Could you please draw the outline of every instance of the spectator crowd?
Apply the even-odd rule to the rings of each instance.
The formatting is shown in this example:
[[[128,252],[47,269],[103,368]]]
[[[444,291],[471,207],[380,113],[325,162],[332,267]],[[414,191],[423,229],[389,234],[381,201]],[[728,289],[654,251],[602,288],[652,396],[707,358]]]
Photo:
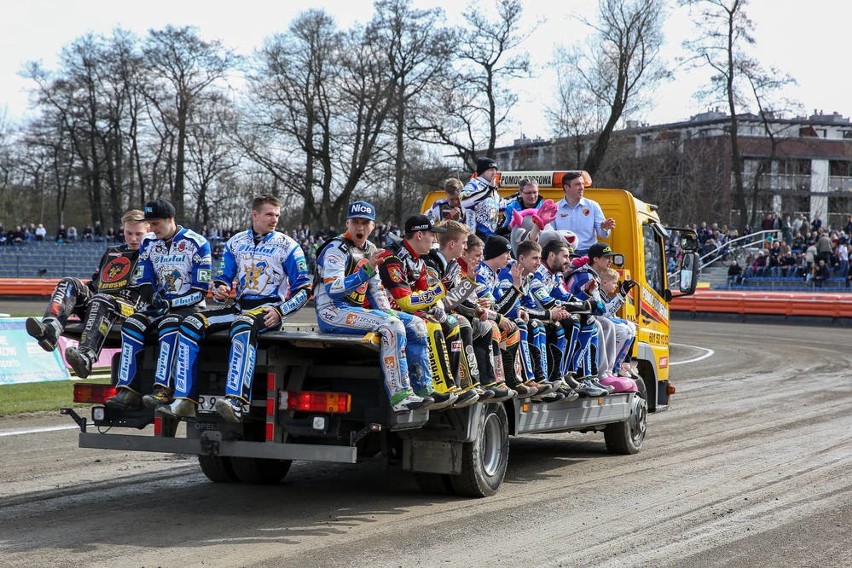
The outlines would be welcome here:
[[[741,285],[744,280],[756,278],[796,278],[820,287],[831,278],[844,279],[848,288],[852,280],[850,272],[849,258],[852,251],[852,213],[841,228],[825,224],[817,216],[810,220],[803,214],[794,215],[767,214],[756,231],[777,231],[776,236],[768,235],[764,240],[764,247],[747,253],[743,260],[731,260],[728,272],[727,285]],[[729,243],[740,236],[736,230],[714,223],[702,222],[689,228],[696,230],[702,256],[717,251],[721,258],[726,259],[732,250]],[[746,228],[746,234],[751,234],[752,228]],[[672,256],[677,256],[677,250],[671,250]]]

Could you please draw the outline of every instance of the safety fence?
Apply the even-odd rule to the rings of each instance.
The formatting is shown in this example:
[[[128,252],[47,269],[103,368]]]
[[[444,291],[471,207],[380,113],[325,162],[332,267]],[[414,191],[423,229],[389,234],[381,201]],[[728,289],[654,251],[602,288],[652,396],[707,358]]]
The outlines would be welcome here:
[[[842,318],[852,318],[852,294],[845,293],[793,292],[741,291],[704,289],[697,289],[694,295],[677,297],[672,300],[670,307],[672,311],[697,313],[702,312],[715,313],[748,314]],[[0,279],[0,297],[49,297],[57,283],[58,279]]]
[[[681,312],[756,315],[766,315],[838,318],[852,318],[852,294],[844,293],[732,291],[698,289],[694,295],[677,297],[673,299],[670,305],[670,310]]]

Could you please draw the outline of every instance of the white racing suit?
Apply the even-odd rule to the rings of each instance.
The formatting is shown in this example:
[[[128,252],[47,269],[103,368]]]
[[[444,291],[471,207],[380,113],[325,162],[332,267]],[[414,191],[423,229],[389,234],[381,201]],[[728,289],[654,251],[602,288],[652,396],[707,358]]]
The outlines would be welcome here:
[[[156,337],[158,341],[158,356],[155,375],[155,384],[165,388],[169,388],[179,325],[184,317],[205,307],[205,296],[209,288],[211,267],[211,253],[209,243],[205,238],[186,228],[179,227],[172,239],[158,239],[152,234],[146,236],[140,247],[135,283],[140,288],[143,298],[149,301],[155,293],[167,301],[166,311],[154,313],[151,307],[143,312],[138,312],[128,318],[121,329],[122,347],[117,387],[129,389],[139,394],[138,368],[146,338]]]
[[[412,387],[417,390],[431,389],[432,380],[427,348],[427,328],[422,318],[402,312],[392,311],[377,272],[369,265],[368,258],[377,248],[369,241],[360,249],[345,234],[331,240],[322,247],[317,256],[317,272],[314,293],[318,323],[321,331],[329,333],[362,334],[374,332],[380,336],[380,354],[386,389],[392,406],[413,393]]]
[[[206,335],[220,330],[229,329],[230,342],[229,359],[225,395],[240,398],[245,403],[251,403],[251,390],[256,362],[257,338],[259,334],[278,329],[285,318],[302,307],[309,299],[311,282],[304,253],[298,243],[285,234],[275,231],[259,236],[250,229],[237,234],[226,242],[221,271],[214,279],[214,286],[224,285],[230,287],[236,281],[236,302],[229,306],[200,312],[186,317],[180,325],[175,366],[175,398],[187,399],[197,402],[198,396],[195,379],[201,342]],[[267,326],[264,321],[267,306],[279,311],[282,320],[273,326]]]

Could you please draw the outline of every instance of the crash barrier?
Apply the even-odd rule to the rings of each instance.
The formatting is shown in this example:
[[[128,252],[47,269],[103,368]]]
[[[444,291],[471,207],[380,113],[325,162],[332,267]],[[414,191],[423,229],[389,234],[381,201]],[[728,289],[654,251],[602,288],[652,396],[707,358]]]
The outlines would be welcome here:
[[[792,292],[750,291],[705,290],[696,290],[695,295],[675,297],[671,302],[670,309],[677,312],[738,314],[745,315],[773,315],[793,317],[798,316],[811,317],[848,318],[852,317],[852,294],[844,293]]]
[[[672,300],[670,309],[679,312],[706,312],[744,314],[759,314],[793,316],[818,316],[835,318],[852,317],[852,293],[789,292],[713,290],[699,288],[694,295],[677,297]],[[58,279],[0,279],[0,297],[49,297],[57,283]]]
[[[42,278],[10,278],[4,279],[0,278],[0,298],[5,297],[43,297],[46,299],[50,297],[59,281],[59,279]]]

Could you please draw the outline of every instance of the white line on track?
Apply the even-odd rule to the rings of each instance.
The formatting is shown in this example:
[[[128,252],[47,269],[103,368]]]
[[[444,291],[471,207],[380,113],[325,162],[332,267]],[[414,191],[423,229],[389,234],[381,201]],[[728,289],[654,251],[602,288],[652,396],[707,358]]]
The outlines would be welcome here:
[[[692,363],[700,361],[706,359],[715,355],[715,351],[711,349],[693,345],[676,343],[670,343],[670,346],[677,346],[704,351],[704,354],[694,358],[681,361],[670,361],[669,366]]]
[[[38,428],[22,429],[0,430],[0,437],[40,433],[69,430],[78,428],[78,425],[67,425],[47,427]]]

